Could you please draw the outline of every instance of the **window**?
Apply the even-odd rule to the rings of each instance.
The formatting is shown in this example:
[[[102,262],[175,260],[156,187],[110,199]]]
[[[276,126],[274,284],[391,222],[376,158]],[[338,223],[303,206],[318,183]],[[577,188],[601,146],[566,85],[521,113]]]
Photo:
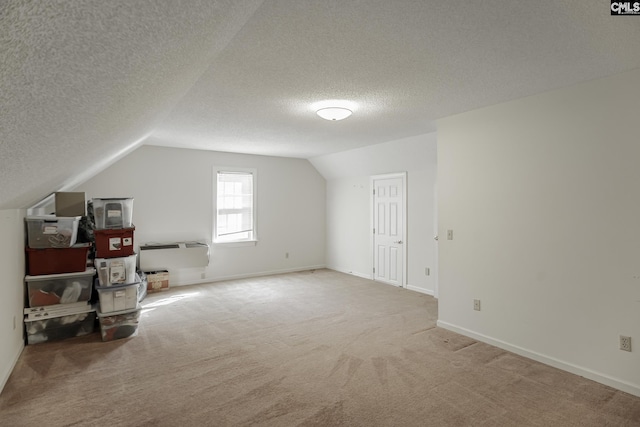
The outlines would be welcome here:
[[[214,243],[237,242],[256,242],[255,202],[256,198],[256,171],[252,169],[224,168],[215,168],[215,192]]]

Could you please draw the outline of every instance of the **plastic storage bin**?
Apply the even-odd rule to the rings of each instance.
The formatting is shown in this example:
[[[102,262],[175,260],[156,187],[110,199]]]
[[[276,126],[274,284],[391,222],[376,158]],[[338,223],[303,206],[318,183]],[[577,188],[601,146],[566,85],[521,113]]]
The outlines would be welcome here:
[[[100,305],[100,312],[104,314],[134,309],[138,306],[138,300],[139,282],[133,283],[132,284],[106,287],[102,286],[95,286],[98,293]]]
[[[90,300],[92,291],[93,278],[95,274],[94,268],[88,268],[83,272],[62,274],[40,275],[33,276],[28,275],[24,278],[27,285],[29,305],[31,307],[47,306],[61,304],[68,304]]]
[[[118,339],[126,338],[137,335],[137,334],[141,309],[138,305],[137,309],[106,314],[98,310],[97,314],[99,319],[102,339],[104,341],[110,341]]]
[[[59,304],[44,306],[28,307],[23,309],[27,320],[38,320],[63,316],[82,313],[89,311],[92,308],[90,303],[86,301],[81,302],[65,304]]]
[[[138,301],[140,302],[144,300],[144,299],[147,295],[147,288],[148,284],[146,276],[143,272],[139,271],[137,273],[140,280],[138,294]]]
[[[69,248],[52,249],[38,249],[26,248],[28,265],[28,275],[40,275],[57,274],[79,272],[84,272],[87,267],[87,258],[90,244],[79,244]]]
[[[134,252],[134,233],[135,227],[130,228],[95,230],[94,231],[96,251],[96,257],[101,258],[123,257],[132,255]]]
[[[90,311],[82,313],[31,321],[25,320],[28,344],[34,344],[86,335],[94,332],[96,313],[91,308]]]
[[[102,286],[110,286],[128,284],[134,283],[138,281],[136,275],[136,253],[127,257],[107,258],[96,258],[94,261],[94,265],[98,273],[99,285]]]
[[[78,227],[80,217],[33,216],[29,216],[25,218],[27,224],[28,244],[29,248],[68,248],[76,243]]]
[[[93,198],[92,200],[94,219],[96,229],[116,229],[129,228],[133,227],[132,223],[133,205],[133,198]]]

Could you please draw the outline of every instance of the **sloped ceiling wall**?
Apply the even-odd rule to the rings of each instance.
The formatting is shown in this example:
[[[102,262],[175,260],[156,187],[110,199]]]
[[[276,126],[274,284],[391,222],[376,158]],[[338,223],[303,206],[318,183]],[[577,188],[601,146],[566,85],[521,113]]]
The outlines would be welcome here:
[[[177,101],[197,80],[214,57],[223,49],[260,5],[262,0],[190,1],[188,9],[181,1],[129,0],[90,1],[86,2],[32,1],[1,1],[0,9],[0,209],[24,208],[70,183],[72,179],[140,142],[166,115]]]

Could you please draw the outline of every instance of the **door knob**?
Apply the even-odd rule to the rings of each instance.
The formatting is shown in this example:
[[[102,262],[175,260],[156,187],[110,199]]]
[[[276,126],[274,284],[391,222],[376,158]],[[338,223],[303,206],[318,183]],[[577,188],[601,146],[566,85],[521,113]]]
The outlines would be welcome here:
[[[400,239],[399,241],[395,241],[392,243],[397,244],[402,244],[403,243]]]

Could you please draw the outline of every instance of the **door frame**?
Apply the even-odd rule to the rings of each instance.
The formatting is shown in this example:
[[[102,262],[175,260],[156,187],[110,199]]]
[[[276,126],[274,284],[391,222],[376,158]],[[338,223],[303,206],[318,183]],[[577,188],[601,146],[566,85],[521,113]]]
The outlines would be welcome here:
[[[407,193],[407,171],[402,172],[390,173],[370,176],[370,238],[370,251],[372,266],[371,268],[372,280],[376,281],[373,271],[375,264],[375,236],[373,231],[375,225],[374,221],[375,215],[375,200],[374,193],[375,187],[374,185],[376,180],[395,178],[401,178],[402,182],[403,211],[402,218],[402,232],[403,236],[402,253],[402,280],[399,287],[407,288],[407,249],[408,245],[407,226],[408,208]],[[377,282],[388,284],[394,286],[393,284],[382,281]]]

